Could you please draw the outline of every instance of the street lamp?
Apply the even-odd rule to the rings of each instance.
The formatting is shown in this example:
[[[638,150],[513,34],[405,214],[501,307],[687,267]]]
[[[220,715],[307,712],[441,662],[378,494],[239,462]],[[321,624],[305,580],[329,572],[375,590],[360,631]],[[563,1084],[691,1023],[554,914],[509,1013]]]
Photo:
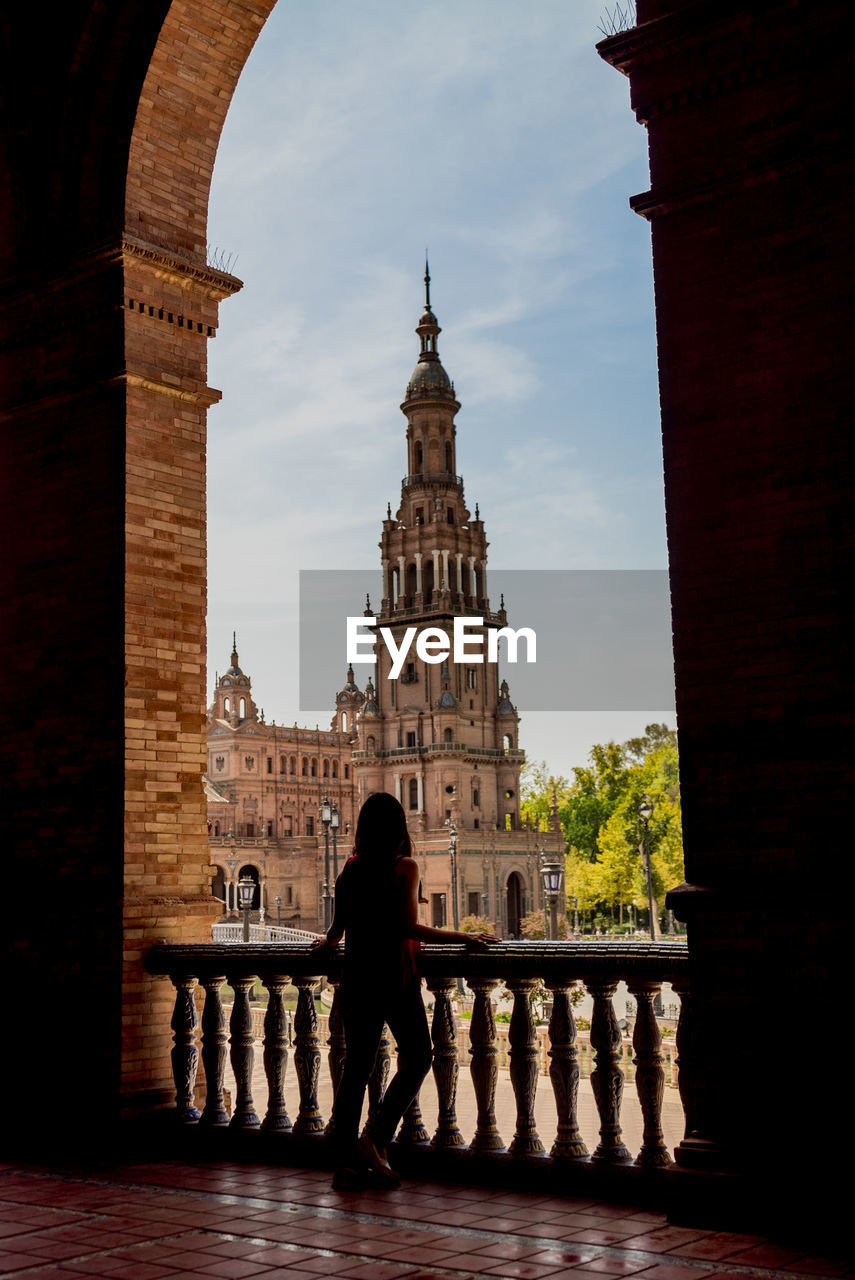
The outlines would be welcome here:
[[[453,819],[450,823],[449,844],[452,887],[452,918],[454,930],[459,930],[458,887],[457,882],[457,846],[458,832]]]
[[[248,876],[242,876],[238,883],[238,891],[239,905],[243,915],[243,942],[250,942],[250,914],[254,898],[256,885],[253,879]]]
[[[546,909],[548,904],[549,917],[548,921],[547,936],[548,940],[557,940],[558,930],[557,903],[561,885],[561,867],[554,854],[548,854],[544,848],[540,850],[541,863],[541,870],[545,899],[544,915],[546,920]]]
[[[281,926],[281,905],[282,901],[281,896],[277,895],[275,899],[275,902],[277,910],[277,927]]]
[[[655,809],[645,794],[638,805],[637,811],[643,825],[642,850],[642,858],[647,887],[649,915],[650,940],[655,942],[656,934],[649,845],[649,822]]]
[[[330,928],[331,920],[330,867],[329,829],[332,816],[332,808],[326,795],[321,804],[320,816],[324,827],[325,850],[324,865],[323,908],[323,926],[325,932]]]
[[[334,802],[331,807],[331,825],[333,841],[333,882],[337,882],[338,876],[337,847],[337,834],[340,824],[340,814],[337,806]]]

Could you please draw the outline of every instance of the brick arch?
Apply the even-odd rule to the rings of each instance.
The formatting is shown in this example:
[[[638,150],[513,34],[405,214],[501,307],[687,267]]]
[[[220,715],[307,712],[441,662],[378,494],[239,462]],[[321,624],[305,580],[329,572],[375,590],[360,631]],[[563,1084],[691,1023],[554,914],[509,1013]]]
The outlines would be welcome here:
[[[0,87],[0,188],[0,326],[0,414],[14,446],[0,475],[0,507],[8,525],[3,543],[15,551],[0,598],[12,621],[0,630],[3,660],[20,674],[19,693],[28,717],[10,716],[0,736],[0,759],[19,797],[7,871],[40,909],[10,924],[10,944],[22,958],[20,990],[45,992],[53,1011],[43,1036],[29,1036],[4,1083],[9,1093],[26,1076],[36,1097],[54,1094],[56,1046],[82,1044],[87,1052],[67,1055],[63,1089],[74,1105],[21,1123],[109,1130],[122,1109],[169,1097],[169,988],[144,977],[141,958],[155,939],[204,941],[213,912],[203,796],[205,671],[205,419],[218,394],[207,386],[206,344],[216,331],[218,307],[241,283],[207,267],[205,257],[208,192],[220,130],[241,69],[275,0],[66,0],[47,24],[34,6],[7,6],[0,18],[3,46],[21,50]]]

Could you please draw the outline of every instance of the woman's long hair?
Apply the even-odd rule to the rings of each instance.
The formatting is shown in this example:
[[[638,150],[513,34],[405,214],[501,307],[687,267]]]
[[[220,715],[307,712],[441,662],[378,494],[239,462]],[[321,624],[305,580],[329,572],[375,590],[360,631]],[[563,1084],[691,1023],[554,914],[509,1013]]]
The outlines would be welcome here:
[[[412,856],[412,846],[403,807],[395,797],[385,792],[378,792],[369,796],[363,804],[358,817],[355,834],[354,855],[377,863],[390,862],[399,856]]]

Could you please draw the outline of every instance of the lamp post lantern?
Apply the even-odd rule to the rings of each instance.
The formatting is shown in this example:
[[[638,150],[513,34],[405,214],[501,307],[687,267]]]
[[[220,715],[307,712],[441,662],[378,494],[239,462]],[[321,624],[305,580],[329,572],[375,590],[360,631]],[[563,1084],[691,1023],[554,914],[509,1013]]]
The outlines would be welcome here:
[[[243,914],[243,942],[250,942],[250,917],[256,886],[254,880],[248,876],[242,876],[238,883],[238,894],[240,909]]]
[[[323,927],[325,932],[329,929],[331,922],[330,868],[330,856],[329,831],[332,814],[332,808],[326,795],[321,804],[320,816],[324,827],[325,851],[324,856],[323,912]]]
[[[656,926],[652,885],[649,840],[649,822],[655,809],[645,794],[639,802],[637,811],[643,825],[642,850],[642,858],[647,887],[650,936],[651,941],[656,941]]]
[[[558,897],[561,886],[561,867],[554,854],[548,854],[544,848],[540,849],[541,864],[541,875],[543,884],[545,905],[544,909],[545,921],[548,906],[548,917],[547,936],[548,940],[557,940],[558,934],[558,916],[557,911]]]

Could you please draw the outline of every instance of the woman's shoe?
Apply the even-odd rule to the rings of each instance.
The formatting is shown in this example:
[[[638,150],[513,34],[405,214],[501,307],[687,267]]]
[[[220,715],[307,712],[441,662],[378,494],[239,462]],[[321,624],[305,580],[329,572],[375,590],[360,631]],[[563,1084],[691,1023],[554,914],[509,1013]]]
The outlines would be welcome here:
[[[370,1171],[346,1166],[335,1170],[332,1181],[332,1189],[338,1191],[361,1191],[366,1187]]]
[[[366,1161],[375,1174],[389,1187],[396,1187],[400,1185],[401,1178],[392,1168],[388,1161],[385,1148],[378,1145],[370,1134],[364,1131],[358,1141],[358,1149],[360,1154]]]

